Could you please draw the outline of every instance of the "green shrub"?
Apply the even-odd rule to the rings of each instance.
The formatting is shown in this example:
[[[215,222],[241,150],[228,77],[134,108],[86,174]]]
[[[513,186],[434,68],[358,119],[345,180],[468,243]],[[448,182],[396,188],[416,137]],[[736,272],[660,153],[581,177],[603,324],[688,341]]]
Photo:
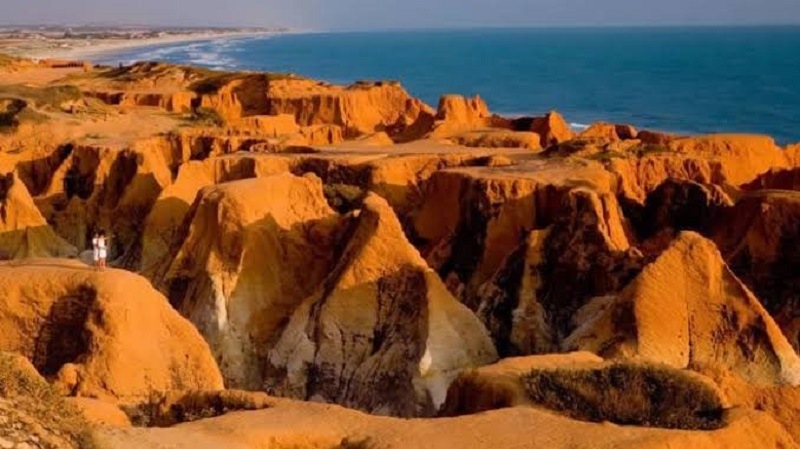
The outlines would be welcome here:
[[[542,406],[565,414],[575,419],[597,422],[612,422],[617,424],[692,430],[712,430],[722,426],[723,405],[715,390],[697,377],[683,371],[659,365],[618,364],[596,369],[570,369],[534,370],[522,379],[532,401]]]

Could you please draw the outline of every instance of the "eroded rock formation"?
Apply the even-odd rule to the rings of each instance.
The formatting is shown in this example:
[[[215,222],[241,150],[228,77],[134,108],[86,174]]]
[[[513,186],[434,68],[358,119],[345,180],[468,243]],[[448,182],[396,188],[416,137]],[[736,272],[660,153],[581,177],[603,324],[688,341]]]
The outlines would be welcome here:
[[[411,416],[434,413],[443,401],[449,384],[461,370],[486,364],[496,359],[496,353],[484,327],[470,311],[451,296],[441,281],[404,237],[399,222],[385,200],[371,194],[364,202],[364,208],[353,217],[348,242],[331,272],[314,295],[308,298],[295,312],[270,355],[266,379],[268,390],[296,397],[334,402],[380,414]]]
[[[133,400],[146,397],[153,392],[181,389],[219,389],[223,387],[222,378],[206,343],[195,328],[172,309],[164,297],[156,292],[145,279],[133,274],[116,270],[98,272],[80,263],[51,259],[39,259],[25,262],[7,262],[0,265],[0,341],[0,349],[21,354],[29,358],[40,373],[54,380],[56,386],[69,395],[96,397],[110,397],[122,400]]]
[[[267,352],[296,307],[313,291],[330,270],[336,253],[338,217],[325,201],[320,180],[313,176],[297,177],[287,174],[226,183],[202,189],[188,216],[187,225],[175,240],[176,247],[155,281],[168,295],[173,306],[194,323],[209,342],[229,385],[233,387],[256,389],[263,383],[263,370]]]
[[[783,384],[797,385],[800,381],[800,360],[778,327],[757,299],[725,264],[715,245],[697,234],[685,232],[652,264],[647,266],[638,277],[619,294],[595,299],[575,316],[576,330],[564,344],[564,348],[588,350],[606,357],[639,359],[684,368],[721,367],[756,384],[776,385]]]

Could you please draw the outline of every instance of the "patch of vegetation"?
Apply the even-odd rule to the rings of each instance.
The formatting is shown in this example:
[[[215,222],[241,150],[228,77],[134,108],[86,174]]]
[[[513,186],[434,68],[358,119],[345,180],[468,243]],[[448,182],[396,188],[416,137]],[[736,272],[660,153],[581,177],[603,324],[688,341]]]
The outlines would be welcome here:
[[[195,126],[221,127],[225,126],[226,121],[215,109],[202,107],[196,109],[188,116],[188,120]]]
[[[33,419],[50,436],[68,441],[76,448],[90,449],[95,447],[89,426],[80,411],[66,401],[42,378],[30,366],[30,371],[14,359],[15,355],[0,352],[0,398],[5,399],[14,404],[13,409],[3,411],[0,406],[0,414],[7,418],[6,424],[13,429],[5,429],[0,425],[0,434],[7,438],[15,430],[23,433],[30,424],[21,419],[16,421],[14,416],[25,416]],[[28,428],[27,432],[32,432],[34,428]],[[48,435],[39,435],[40,439]]]
[[[615,424],[691,430],[712,430],[722,427],[723,404],[712,387],[696,377],[683,371],[660,365],[617,364],[597,369],[577,369],[534,370],[522,379],[531,400],[542,406],[565,414],[575,419],[597,422],[611,422]]]
[[[608,162],[613,159],[620,158],[625,158],[625,154],[617,151],[605,149],[597,153],[591,155],[587,157],[587,159],[594,160],[602,162]]]
[[[28,103],[22,99],[14,98],[0,98],[0,132],[12,130],[23,123],[32,123],[37,124],[45,122],[49,117],[36,111],[28,107]]]
[[[229,390],[224,391],[155,394],[146,402],[134,405],[123,406],[123,409],[135,426],[144,427],[168,427],[178,424],[216,417],[232,412],[246,410],[251,411],[264,409],[270,407],[270,399],[266,394]]]
[[[361,208],[362,204],[367,192],[357,186],[345,184],[325,184],[323,187],[323,193],[328,203],[333,209],[342,214]]]
[[[661,154],[673,152],[669,148],[663,145],[655,144],[643,144],[637,148],[637,153],[639,157],[644,157],[644,156]]]
[[[0,87],[0,99],[17,99],[26,100],[38,107],[59,109],[62,104],[69,101],[75,101],[83,99],[83,93],[76,86],[68,85],[49,86],[40,88],[21,85],[6,85]]]
[[[302,79],[296,75],[289,73],[255,73],[233,72],[211,72],[209,75],[189,86],[189,89],[200,95],[216,94],[223,87],[231,82],[242,79],[249,78],[257,81],[259,78],[265,82],[292,79]]]

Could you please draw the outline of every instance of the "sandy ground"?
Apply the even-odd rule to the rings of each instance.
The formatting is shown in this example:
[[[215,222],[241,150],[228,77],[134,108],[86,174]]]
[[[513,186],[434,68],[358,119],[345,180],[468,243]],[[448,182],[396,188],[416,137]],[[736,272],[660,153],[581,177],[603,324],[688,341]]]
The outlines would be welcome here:
[[[95,60],[121,51],[154,46],[176,44],[210,40],[278,35],[280,32],[263,32],[196,33],[159,38],[141,39],[114,39],[46,41],[33,41],[27,40],[5,41],[0,42],[0,53],[4,53],[38,59]]]

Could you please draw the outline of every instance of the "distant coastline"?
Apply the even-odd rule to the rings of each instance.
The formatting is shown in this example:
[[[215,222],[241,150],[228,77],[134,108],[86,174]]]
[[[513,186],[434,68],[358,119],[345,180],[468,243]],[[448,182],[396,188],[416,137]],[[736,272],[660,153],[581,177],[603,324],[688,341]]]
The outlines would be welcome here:
[[[58,39],[4,38],[0,34],[0,53],[36,59],[62,59],[95,61],[122,52],[142,50],[152,47],[177,45],[216,40],[280,35],[297,31],[285,29],[275,30],[243,30],[217,31],[209,29],[154,37],[136,38],[116,37],[106,38]]]

